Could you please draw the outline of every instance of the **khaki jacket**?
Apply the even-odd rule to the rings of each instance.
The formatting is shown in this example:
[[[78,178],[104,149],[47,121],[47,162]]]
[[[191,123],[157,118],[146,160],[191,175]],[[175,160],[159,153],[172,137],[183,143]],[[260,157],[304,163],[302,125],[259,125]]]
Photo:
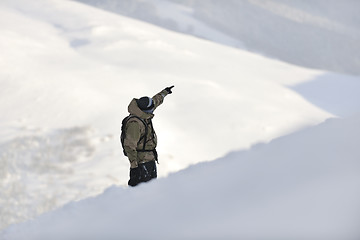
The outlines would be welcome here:
[[[145,126],[139,119],[135,118],[131,118],[127,123],[125,127],[126,136],[124,140],[124,148],[127,154],[130,164],[130,168],[136,168],[138,164],[156,160],[155,159],[155,154],[151,151],[144,152],[138,151],[143,149],[144,139],[146,138],[141,138],[145,133]],[[157,139],[155,131],[152,126],[151,121],[155,114],[147,113],[143,112],[137,105],[135,97],[130,103],[128,107],[128,112],[132,115],[136,116],[142,119],[146,122],[148,127],[146,141],[145,146],[145,150],[154,150],[157,145]],[[168,94],[166,90],[164,90],[154,96],[153,98],[155,109],[163,103],[164,97]]]

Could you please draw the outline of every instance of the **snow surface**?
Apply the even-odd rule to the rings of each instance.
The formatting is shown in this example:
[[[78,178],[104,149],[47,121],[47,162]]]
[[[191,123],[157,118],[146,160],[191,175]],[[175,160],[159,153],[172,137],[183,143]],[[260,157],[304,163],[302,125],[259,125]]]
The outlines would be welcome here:
[[[272,141],[268,144],[259,144],[246,151],[234,152],[212,162],[198,164],[164,178],[132,188],[112,187],[99,196],[72,203],[27,223],[16,225],[3,232],[2,238],[6,240],[79,239],[203,239],[323,239],[336,240],[340,239],[355,240],[360,238],[360,149],[358,145],[360,138],[360,115],[343,120],[331,119],[320,125]]]
[[[358,75],[360,74],[360,17],[358,13],[360,8],[360,2],[356,0],[234,0],[145,0],[75,0],[134,18],[153,23],[162,27],[207,39],[223,44],[265,54],[273,58],[307,67]]]
[[[359,77],[308,69],[265,57],[243,50],[224,46],[182,34],[172,32],[148,24],[71,1],[45,0],[32,1],[18,0],[1,0],[0,5],[0,108],[2,112],[0,118],[0,230],[6,228],[9,224],[22,222],[59,207],[69,202],[100,194],[108,187],[114,185],[108,192],[131,200],[135,194],[147,194],[153,198],[161,198],[157,190],[150,194],[152,186],[161,186],[169,190],[173,185],[186,189],[189,181],[199,178],[190,170],[204,165],[195,166],[169,178],[164,178],[169,174],[200,162],[209,161],[225,155],[231,151],[248,149],[255,144],[261,142],[265,143],[300,129],[318,124],[331,117],[348,117],[360,112],[360,94]],[[126,189],[129,163],[123,155],[118,139],[121,121],[127,114],[127,106],[132,98],[155,94],[168,85],[175,85],[174,92],[157,111],[154,123],[159,139],[160,164],[158,168],[159,175],[163,178],[135,189]],[[213,186],[226,186],[227,182],[220,180],[226,176],[219,174],[211,174],[212,180],[204,176],[208,181],[213,194],[221,199],[223,189]],[[211,28],[204,28],[203,22],[195,21],[196,28],[227,44],[234,40]],[[188,13],[192,10],[182,5],[175,5],[161,1],[162,8]],[[197,219],[199,237],[203,237],[202,232],[207,225],[200,222],[209,220],[201,214]],[[280,171],[285,171],[277,160],[278,154],[266,157]],[[21,236],[24,225],[5,233],[10,240],[17,231]],[[188,200],[191,196],[173,194],[179,202]],[[344,212],[344,221],[350,222],[356,216]],[[42,233],[48,227],[44,225],[29,231]],[[220,170],[227,165],[221,160],[213,162]],[[249,172],[244,182],[257,182],[250,176],[255,172]],[[235,212],[228,215],[228,221],[241,216]],[[344,230],[341,226],[333,229],[341,236]],[[216,168],[210,168],[205,175],[216,172]],[[172,202],[173,198],[164,197],[164,201]],[[358,157],[357,151],[348,154]],[[109,201],[118,202],[109,195]],[[243,209],[252,208],[244,203]],[[272,209],[262,204],[260,208]],[[169,218],[164,210],[162,216]],[[117,211],[131,211],[126,208]],[[78,225],[78,232],[84,228]],[[328,183],[323,181],[325,190]],[[292,154],[290,149],[284,153]],[[137,222],[133,216],[130,221]],[[349,209],[355,207],[349,203]]]

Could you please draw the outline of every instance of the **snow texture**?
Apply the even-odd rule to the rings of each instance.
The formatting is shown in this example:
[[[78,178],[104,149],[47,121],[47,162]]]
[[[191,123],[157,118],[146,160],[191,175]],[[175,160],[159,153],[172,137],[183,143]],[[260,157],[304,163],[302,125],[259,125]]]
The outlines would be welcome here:
[[[360,150],[358,146],[360,139],[360,115],[343,120],[331,119],[320,125],[275,140],[267,144],[259,144],[246,151],[234,152],[212,162],[198,164],[165,178],[141,185],[133,190],[114,186],[108,189],[101,195],[78,202],[69,204],[53,212],[44,215],[30,222],[14,226],[3,233],[4,240],[48,239],[214,239],[358,239],[360,235],[359,225],[360,221]]]
[[[330,0],[326,1],[320,0],[228,0],[194,0],[190,1],[166,0],[76,0],[117,13],[152,23],[171,30],[180,32],[211,40],[223,44],[264,54],[270,57],[306,67],[359,75],[360,71],[360,18],[358,12],[360,8],[360,2],[355,0]]]
[[[126,16],[115,14],[74,1],[42,0],[1,0],[0,5],[0,176],[0,239],[55,239],[55,235],[65,238],[83,236],[100,238],[106,229],[108,234],[100,239],[127,238],[135,231],[134,239],[157,237],[207,239],[224,237],[254,239],[325,237],[357,239],[359,235],[355,227],[359,224],[358,165],[359,153],[357,149],[360,105],[360,78],[343,74],[358,72],[358,15],[353,14],[359,4],[355,1],[281,1],[228,1],[219,8],[219,1],[117,1]],[[154,123],[159,139],[159,179],[135,189],[126,189],[130,165],[123,155],[119,142],[121,120],[127,115],[127,106],[133,97],[150,96],[171,85],[175,85],[174,94],[167,96],[164,103],[155,113]],[[241,38],[232,32],[235,25],[227,25],[228,19],[239,17],[252,20],[240,32]],[[147,14],[147,19],[151,24],[126,17]],[[174,32],[152,25],[155,18],[161,20],[159,25],[180,32]],[[316,128],[309,128],[336,116],[344,119],[330,120]],[[139,232],[137,226],[143,221],[150,224]],[[340,73],[307,68],[303,66],[334,70]],[[148,211],[150,220],[138,218]],[[33,223],[27,221],[49,211]],[[107,9],[110,1],[101,1]],[[306,42],[293,45],[300,38]],[[262,56],[259,51],[274,58]],[[225,13],[220,18],[218,11]],[[289,134],[308,128],[293,135]]]

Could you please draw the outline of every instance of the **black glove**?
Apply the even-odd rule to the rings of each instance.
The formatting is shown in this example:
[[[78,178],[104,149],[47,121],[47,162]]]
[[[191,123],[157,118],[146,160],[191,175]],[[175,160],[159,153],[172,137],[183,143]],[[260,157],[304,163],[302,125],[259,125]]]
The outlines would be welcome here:
[[[130,180],[128,181],[128,185],[133,187],[140,183],[141,181],[141,171],[139,167],[135,168],[131,168],[130,171]]]
[[[168,87],[163,90],[165,90],[169,93],[167,94],[171,94],[172,92],[172,90],[171,89],[175,86],[170,86],[172,87]]]

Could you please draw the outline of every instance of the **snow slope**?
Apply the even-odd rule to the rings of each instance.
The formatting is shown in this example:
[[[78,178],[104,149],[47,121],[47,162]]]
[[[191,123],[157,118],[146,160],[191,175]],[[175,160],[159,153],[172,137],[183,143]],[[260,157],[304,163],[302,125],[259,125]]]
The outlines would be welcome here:
[[[272,141],[268,144],[259,144],[246,151],[235,152],[215,161],[196,165],[162,179],[141,185],[133,189],[126,189],[119,187],[111,187],[99,196],[72,203],[27,223],[16,225],[3,232],[2,239],[7,240],[76,239],[243,239],[322,239],[337,240],[341,239],[354,240],[360,238],[360,150],[358,146],[360,139],[360,115],[345,119],[331,119],[320,125]]]
[[[132,98],[155,94],[167,86],[175,84],[174,94],[167,97],[164,104],[157,110],[154,123],[159,139],[158,149],[160,158],[159,173],[162,177],[196,163],[216,159],[231,151],[248,148],[259,142],[267,142],[275,138],[305,127],[317,124],[334,115],[347,116],[359,111],[360,95],[359,78],[303,68],[257,55],[246,51],[223,46],[189,36],[168,31],[152,25],[110,13],[72,1],[44,0],[33,1],[17,0],[1,0],[0,5],[0,108],[2,113],[0,119],[0,228],[29,219],[70,202],[98,194],[111,185],[126,185],[129,165],[121,150],[118,140],[121,119],[127,115],[127,106]],[[342,89],[336,109],[321,107],[328,106],[328,92],[322,93],[330,81],[333,89]],[[308,86],[319,81],[319,85],[310,91]]]
[[[166,0],[76,0],[117,13],[152,23],[165,28],[207,39],[223,44],[246,49],[301,66],[358,75],[360,74],[360,18],[358,12],[360,8],[360,2],[355,0],[270,0],[194,0],[188,1]]]

